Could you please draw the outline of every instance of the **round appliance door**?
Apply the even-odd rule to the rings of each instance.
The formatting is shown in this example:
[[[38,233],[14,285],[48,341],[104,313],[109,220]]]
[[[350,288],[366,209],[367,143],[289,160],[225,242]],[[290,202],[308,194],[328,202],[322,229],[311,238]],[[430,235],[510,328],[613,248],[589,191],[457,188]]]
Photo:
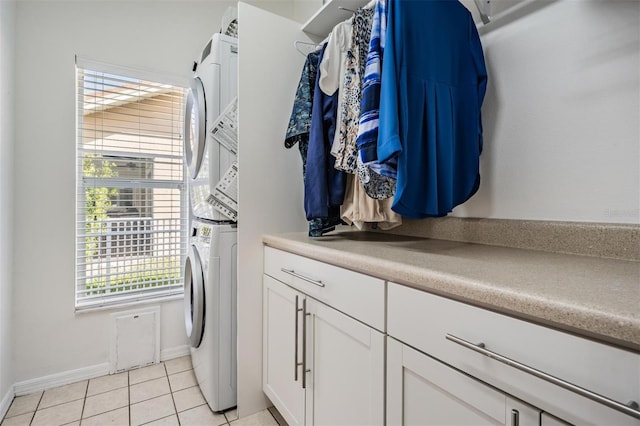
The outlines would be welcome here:
[[[186,330],[191,346],[195,348],[199,347],[202,340],[204,329],[205,303],[204,272],[201,260],[196,247],[191,245],[185,264],[185,274],[184,309]]]
[[[204,87],[200,78],[194,77],[191,82],[185,101],[184,137],[185,155],[189,173],[192,179],[195,179],[199,171],[204,156],[206,125],[206,107],[204,91]]]

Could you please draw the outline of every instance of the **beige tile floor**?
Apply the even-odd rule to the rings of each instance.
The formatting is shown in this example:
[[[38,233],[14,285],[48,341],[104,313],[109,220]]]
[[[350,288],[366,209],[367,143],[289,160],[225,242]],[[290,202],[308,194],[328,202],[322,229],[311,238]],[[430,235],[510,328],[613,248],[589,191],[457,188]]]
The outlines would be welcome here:
[[[235,426],[286,426],[278,412],[272,408],[238,420],[236,409],[222,414],[212,412],[206,404],[198,386],[192,368],[190,357],[186,356],[151,366],[71,384],[15,398],[0,426],[57,426],[66,425],[101,426],[105,425],[204,426],[230,425]]]

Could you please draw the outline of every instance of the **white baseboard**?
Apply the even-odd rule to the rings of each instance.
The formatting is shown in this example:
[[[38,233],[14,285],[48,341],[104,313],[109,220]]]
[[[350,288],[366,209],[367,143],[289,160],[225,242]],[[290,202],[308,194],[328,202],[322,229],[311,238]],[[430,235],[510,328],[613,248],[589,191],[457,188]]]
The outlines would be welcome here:
[[[175,347],[171,348],[162,349],[160,355],[160,361],[164,361],[184,356],[190,355],[190,345],[183,345]]]
[[[11,385],[8,390],[5,396],[0,401],[0,420],[3,419],[9,409],[15,395],[14,391],[14,387],[15,386]]]
[[[8,408],[14,396],[19,396],[48,389],[55,387],[110,374],[110,363],[106,362],[92,366],[76,369],[15,383],[4,398],[0,402],[0,413],[2,413],[0,420]],[[164,361],[188,355],[190,354],[190,349],[189,344],[175,347],[163,349],[160,354],[160,360]]]
[[[91,366],[45,376],[15,383],[14,386],[14,392],[16,396],[25,395],[31,393],[40,391],[55,387],[60,386],[109,374],[109,362]]]

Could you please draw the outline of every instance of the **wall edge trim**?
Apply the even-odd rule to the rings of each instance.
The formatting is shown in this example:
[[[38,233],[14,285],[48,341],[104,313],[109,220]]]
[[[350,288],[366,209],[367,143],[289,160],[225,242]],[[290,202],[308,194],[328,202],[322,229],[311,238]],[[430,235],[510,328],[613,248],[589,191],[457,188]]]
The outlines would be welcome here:
[[[15,383],[13,386],[15,395],[19,396],[60,386],[109,374],[109,362],[103,363],[71,370],[35,378]]]
[[[160,360],[161,362],[180,357],[190,355],[190,349],[189,345],[183,345],[170,348],[166,348],[161,350],[160,355]]]
[[[4,418],[8,411],[14,398],[15,394],[15,392],[14,385],[10,385],[7,391],[7,392],[0,402],[0,419],[4,419]]]

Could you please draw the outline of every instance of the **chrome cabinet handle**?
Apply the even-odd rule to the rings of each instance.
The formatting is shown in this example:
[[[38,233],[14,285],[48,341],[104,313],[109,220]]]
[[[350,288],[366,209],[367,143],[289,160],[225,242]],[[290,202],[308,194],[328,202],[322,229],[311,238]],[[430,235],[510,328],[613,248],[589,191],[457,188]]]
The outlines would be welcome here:
[[[325,287],[325,284],[318,280],[314,280],[310,278],[295,272],[294,270],[284,269],[286,268],[281,268],[281,271],[295,277],[320,287]]]
[[[306,318],[307,314],[306,309],[306,298],[303,298],[302,303],[302,311],[303,319],[302,323],[303,331],[302,354],[302,389],[306,389],[306,342]]]
[[[514,409],[512,409],[511,414],[511,426],[519,426],[519,414],[518,410]]]
[[[302,310],[298,308],[298,303],[299,297],[297,294],[295,297],[295,324],[294,347],[294,353],[295,351],[294,360],[294,381],[298,381],[298,366],[300,365],[298,362],[298,332],[299,330],[298,313]]]
[[[570,391],[628,415],[640,419],[640,412],[638,409],[638,403],[634,401],[630,401],[627,405],[598,394],[579,386],[566,381],[544,372],[486,349],[484,343],[476,344],[472,343],[450,334],[446,334],[446,339],[505,364],[561,387]]]

